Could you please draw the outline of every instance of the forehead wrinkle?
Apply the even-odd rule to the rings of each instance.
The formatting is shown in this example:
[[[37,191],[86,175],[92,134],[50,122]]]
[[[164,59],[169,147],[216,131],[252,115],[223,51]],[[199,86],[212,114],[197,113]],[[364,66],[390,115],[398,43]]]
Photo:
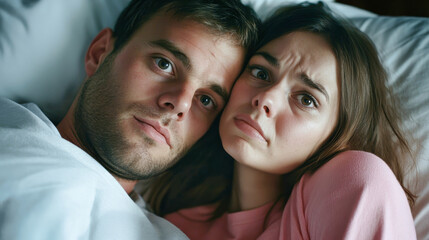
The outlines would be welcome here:
[[[286,53],[282,54],[279,58],[279,66],[280,64],[282,68],[289,69],[289,71],[299,71],[301,70],[303,65],[305,64],[306,60],[305,56],[301,56],[303,55],[299,52],[293,51],[289,51]]]

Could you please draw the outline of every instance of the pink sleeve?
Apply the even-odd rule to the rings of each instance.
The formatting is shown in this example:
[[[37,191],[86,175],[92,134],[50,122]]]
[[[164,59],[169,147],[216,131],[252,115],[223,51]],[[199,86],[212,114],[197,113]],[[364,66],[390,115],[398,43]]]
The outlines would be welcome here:
[[[281,232],[286,238],[295,237],[307,239],[416,239],[416,233],[410,208],[405,194],[390,168],[379,158],[373,154],[359,151],[348,151],[338,155],[318,170],[312,175],[305,175],[295,187],[285,208]]]

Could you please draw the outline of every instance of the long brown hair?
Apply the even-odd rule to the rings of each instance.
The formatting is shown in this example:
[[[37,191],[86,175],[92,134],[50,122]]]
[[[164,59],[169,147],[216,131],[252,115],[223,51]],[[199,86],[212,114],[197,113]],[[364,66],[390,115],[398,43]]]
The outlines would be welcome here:
[[[325,5],[306,3],[282,8],[264,22],[261,32],[260,47],[281,36],[296,31],[308,31],[324,37],[330,44],[340,68],[340,102],[338,122],[332,133],[321,145],[318,150],[299,167],[284,175],[284,192],[279,198],[287,199],[293,187],[305,173],[315,171],[339,153],[348,150],[360,150],[373,153],[385,161],[394,173],[405,192],[412,207],[415,197],[404,185],[404,171],[408,163],[414,163],[414,157],[409,144],[408,134],[403,131],[400,106],[388,86],[388,79],[387,74],[379,58],[376,48],[370,39],[358,29],[346,21],[333,15]],[[219,204],[212,217],[216,217],[226,212],[231,194],[233,160],[220,148],[216,123],[211,130],[191,151],[178,165],[171,169],[154,181],[148,201],[157,214],[163,215],[184,208],[213,203]]]

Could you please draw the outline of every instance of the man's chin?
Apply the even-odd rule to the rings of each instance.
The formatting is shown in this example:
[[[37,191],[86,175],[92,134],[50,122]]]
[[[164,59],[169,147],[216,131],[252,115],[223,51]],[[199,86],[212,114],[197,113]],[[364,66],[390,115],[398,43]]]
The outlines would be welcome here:
[[[169,154],[171,150],[169,148],[165,149],[156,149],[150,148],[146,151],[140,152],[136,150],[133,155],[128,158],[128,160],[124,160],[123,171],[125,173],[123,177],[132,180],[140,180],[149,178],[158,175],[166,170],[176,163],[178,159],[176,154]]]
[[[153,162],[145,160],[142,162],[140,162],[144,160],[140,159],[138,160],[134,160],[130,163],[113,163],[114,166],[106,166],[109,172],[118,177],[123,179],[130,180],[142,180],[150,178],[160,174],[166,170],[170,166],[160,164],[156,162]]]

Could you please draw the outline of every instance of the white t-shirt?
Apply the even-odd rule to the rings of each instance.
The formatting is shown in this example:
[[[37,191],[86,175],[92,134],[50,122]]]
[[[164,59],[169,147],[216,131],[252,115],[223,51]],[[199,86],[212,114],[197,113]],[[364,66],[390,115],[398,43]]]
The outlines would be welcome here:
[[[138,206],[127,194],[115,178],[90,156],[75,145],[62,138],[53,123],[34,104],[20,105],[12,101],[0,98],[0,239],[44,239],[59,239],[63,240],[72,239],[118,239],[122,240],[139,239],[187,239],[183,233],[165,220]]]

